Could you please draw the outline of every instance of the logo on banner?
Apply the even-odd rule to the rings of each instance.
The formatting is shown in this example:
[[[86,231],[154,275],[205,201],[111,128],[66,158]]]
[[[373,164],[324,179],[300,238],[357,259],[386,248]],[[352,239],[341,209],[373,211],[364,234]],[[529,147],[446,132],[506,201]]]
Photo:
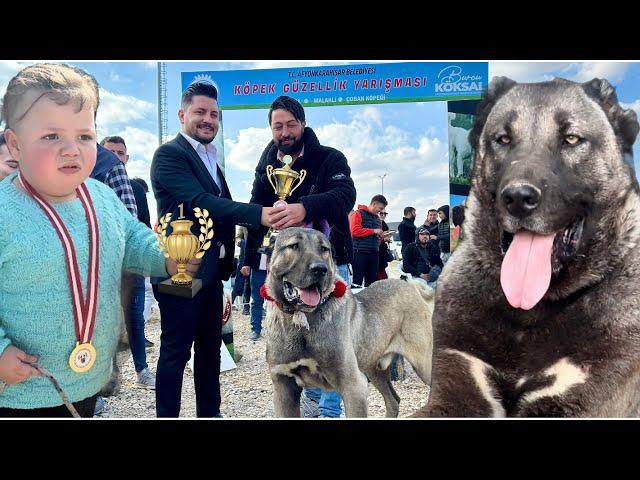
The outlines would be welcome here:
[[[214,86],[218,94],[218,100],[219,102],[220,93],[220,89],[216,83],[210,75],[206,74],[199,74],[195,76],[194,77],[193,79],[190,83],[190,85],[196,83],[207,83]]]
[[[480,93],[482,90],[482,76],[477,74],[468,75],[463,73],[462,67],[455,65],[451,65],[442,69],[437,76],[439,82],[435,84],[435,90],[436,94],[451,94]]]

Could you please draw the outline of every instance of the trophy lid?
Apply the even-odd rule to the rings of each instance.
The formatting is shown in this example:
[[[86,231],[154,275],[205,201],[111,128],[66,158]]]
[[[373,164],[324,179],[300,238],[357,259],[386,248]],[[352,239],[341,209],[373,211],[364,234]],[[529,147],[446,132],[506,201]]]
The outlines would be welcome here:
[[[283,164],[288,167],[293,160],[292,156],[287,154],[288,155],[284,155],[282,159]]]

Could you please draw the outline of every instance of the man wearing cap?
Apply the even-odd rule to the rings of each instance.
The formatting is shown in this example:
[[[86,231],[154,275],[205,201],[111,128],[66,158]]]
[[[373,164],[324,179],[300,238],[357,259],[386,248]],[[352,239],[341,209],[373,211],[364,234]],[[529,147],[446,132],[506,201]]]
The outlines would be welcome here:
[[[421,279],[433,286],[443,266],[443,262],[440,258],[438,250],[432,242],[429,242],[429,231],[427,227],[422,226],[417,229],[416,241],[408,245],[403,252],[403,268],[404,272],[409,273],[415,278]]]

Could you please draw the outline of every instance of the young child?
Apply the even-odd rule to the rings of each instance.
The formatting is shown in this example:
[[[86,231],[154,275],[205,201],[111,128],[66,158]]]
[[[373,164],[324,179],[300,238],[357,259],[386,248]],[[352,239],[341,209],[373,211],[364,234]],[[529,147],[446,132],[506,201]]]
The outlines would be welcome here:
[[[120,318],[120,281],[122,269],[146,276],[166,276],[175,272],[175,265],[166,264],[152,231],[133,217],[109,187],[89,177],[96,161],[96,140],[95,117],[99,102],[98,87],[94,78],[82,70],[64,65],[38,64],[23,69],[9,82],[2,106],[6,143],[11,155],[19,163],[19,173],[13,173],[0,184],[0,379],[4,386],[0,395],[0,416],[70,416],[55,387],[30,364],[36,362],[52,374],[82,416],[92,416],[97,393],[110,378],[112,360],[116,350]]]
[[[18,170],[18,166],[17,162],[13,159],[9,151],[4,138],[3,132],[0,131],[0,181],[2,180],[10,174]]]

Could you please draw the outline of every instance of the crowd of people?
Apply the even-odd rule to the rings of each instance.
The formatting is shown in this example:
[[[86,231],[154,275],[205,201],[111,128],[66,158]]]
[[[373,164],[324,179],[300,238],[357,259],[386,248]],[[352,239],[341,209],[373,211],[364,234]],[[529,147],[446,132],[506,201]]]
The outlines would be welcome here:
[[[251,197],[248,203],[233,201],[212,141],[218,135],[220,114],[216,87],[209,83],[194,82],[183,92],[178,113],[182,131],[155,151],[151,167],[151,188],[157,202],[159,218],[167,214],[198,223],[197,209],[207,209],[215,225],[215,237],[203,258],[190,260],[186,272],[202,281],[202,289],[190,299],[159,290],[158,283],[177,272],[177,264],[161,252],[151,225],[146,195],[150,189],[142,179],[130,179],[125,168],[129,158],[125,139],[117,135],[96,139],[96,116],[100,101],[97,81],[84,70],[60,64],[37,64],[23,69],[9,83],[1,105],[4,133],[0,137],[0,198],[5,206],[0,215],[3,225],[13,225],[0,232],[0,416],[69,416],[74,409],[84,418],[100,412],[104,405],[100,396],[114,369],[121,311],[124,315],[139,387],[155,389],[157,417],[179,417],[184,369],[193,351],[197,417],[220,417],[220,351],[223,308],[223,282],[234,276],[233,300],[240,298],[244,313],[249,315],[254,342],[262,336],[264,309],[260,288],[268,275],[269,252],[260,248],[270,229],[280,230],[294,226],[318,229],[329,237],[338,273],[352,288],[361,288],[388,277],[386,268],[393,259],[389,246],[394,234],[386,223],[388,200],[376,194],[367,205],[356,206],[356,190],[345,154],[320,142],[312,128],[307,125],[303,106],[288,95],[276,98],[268,111],[268,122],[272,135],[256,165]],[[415,226],[416,208],[406,207],[398,231],[402,242],[403,272],[436,288],[439,273],[450,256],[448,205],[429,211],[424,225]],[[305,388],[301,408],[304,416],[338,417],[343,413],[339,393]],[[306,172],[306,178],[285,202],[279,202],[267,176],[268,167],[281,168],[289,155],[288,169]],[[160,312],[161,329],[160,354],[155,374],[146,362],[146,348],[154,345],[145,338],[144,325],[155,300]],[[69,398],[65,401],[51,383],[54,379]],[[240,258],[234,259],[236,243],[240,248]]]

